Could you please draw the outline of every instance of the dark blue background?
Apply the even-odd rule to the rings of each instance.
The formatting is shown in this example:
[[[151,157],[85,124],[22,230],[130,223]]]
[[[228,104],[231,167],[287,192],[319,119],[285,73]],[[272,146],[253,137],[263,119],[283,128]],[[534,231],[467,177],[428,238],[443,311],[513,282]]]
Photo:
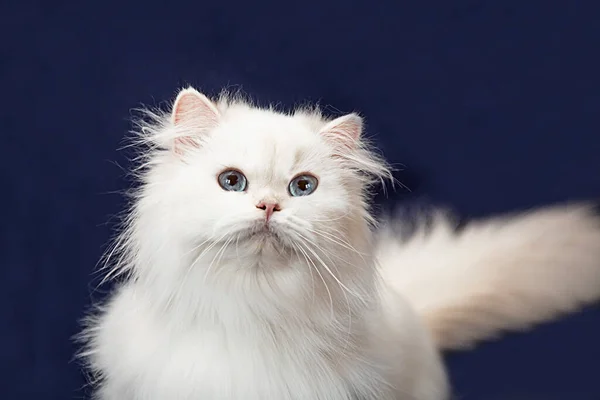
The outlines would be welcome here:
[[[406,167],[399,177],[414,191],[397,195],[401,199],[424,198],[453,207],[468,217],[562,201],[600,196],[600,57],[600,4],[595,1],[354,1],[290,2],[218,1],[40,1],[2,2],[0,8],[0,90],[1,174],[3,206],[0,263],[1,277],[0,396],[4,399],[67,399],[84,396],[82,375],[71,358],[75,348],[70,340],[90,299],[94,267],[111,233],[111,217],[121,209],[124,200],[115,193],[129,185],[120,166],[127,166],[126,154],[116,151],[129,128],[130,110],[142,103],[153,105],[172,98],[177,88],[190,83],[213,94],[226,85],[238,85],[264,103],[274,101],[287,105],[308,99],[346,111],[361,110],[368,118],[368,127],[389,159]],[[463,399],[506,400],[600,400],[600,312],[597,307],[558,323],[545,326],[528,335],[514,335],[470,353],[450,355],[449,362],[457,394]]]

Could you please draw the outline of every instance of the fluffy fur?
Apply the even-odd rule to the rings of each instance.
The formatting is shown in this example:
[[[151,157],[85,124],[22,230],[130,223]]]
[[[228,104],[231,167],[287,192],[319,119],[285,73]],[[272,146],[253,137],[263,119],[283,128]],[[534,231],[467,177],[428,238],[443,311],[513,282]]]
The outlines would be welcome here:
[[[432,218],[431,223],[403,241],[398,241],[397,229],[384,229],[380,237],[377,253],[383,278],[388,285],[403,295],[421,317],[440,349],[468,349],[481,340],[493,338],[507,330],[524,330],[535,324],[553,319],[600,299],[600,218],[591,206],[579,204],[570,204],[472,222],[459,230],[451,217],[440,213]]]
[[[328,121],[317,110],[301,109],[289,114],[259,108],[239,99],[223,97],[215,103],[193,89],[182,90],[169,113],[149,113],[150,120],[139,124],[140,166],[136,171],[141,182],[122,232],[106,259],[107,279],[121,276],[121,282],[106,304],[89,318],[83,335],[84,356],[99,400],[223,399],[266,400],[447,400],[450,391],[438,350],[465,346],[506,329],[518,329],[550,318],[598,298],[600,294],[600,225],[585,207],[548,209],[526,216],[475,223],[457,233],[447,219],[438,220],[427,234],[418,233],[403,242],[390,227],[377,236],[368,206],[370,186],[389,175],[388,166],[362,139],[362,121],[355,113]],[[296,174],[308,172],[318,177],[318,189],[311,195],[291,198],[286,189]],[[230,167],[245,173],[249,183],[245,192],[225,191],[218,186],[217,175]],[[264,211],[256,207],[263,201],[276,202],[281,208],[266,225]]]

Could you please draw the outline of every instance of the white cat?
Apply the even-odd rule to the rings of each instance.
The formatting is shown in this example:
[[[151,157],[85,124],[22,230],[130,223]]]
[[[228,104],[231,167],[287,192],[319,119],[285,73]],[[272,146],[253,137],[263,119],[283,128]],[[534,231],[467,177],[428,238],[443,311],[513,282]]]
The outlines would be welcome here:
[[[302,109],[289,116],[226,97],[214,102],[193,89],[181,90],[169,114],[152,114],[153,122],[141,125],[142,163],[138,171],[141,182],[123,231],[107,261],[111,267],[106,278],[125,277],[109,301],[90,319],[84,332],[85,358],[100,400],[447,400],[451,394],[439,350],[464,347],[508,329],[520,329],[577,308],[600,297],[600,221],[587,206],[554,207],[525,215],[474,223],[457,231],[449,218],[437,217],[428,229],[401,241],[390,229],[375,230],[368,206],[370,184],[389,176],[388,167],[361,139],[362,121],[355,113],[327,121],[315,110]]]

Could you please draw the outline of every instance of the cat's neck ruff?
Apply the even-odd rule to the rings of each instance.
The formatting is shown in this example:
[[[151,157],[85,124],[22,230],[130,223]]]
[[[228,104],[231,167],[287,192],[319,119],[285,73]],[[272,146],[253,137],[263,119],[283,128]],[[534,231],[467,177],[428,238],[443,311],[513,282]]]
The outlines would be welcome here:
[[[153,280],[151,276],[139,276],[139,292],[151,304],[158,317],[173,322],[182,329],[210,325],[227,329],[254,329],[256,325],[275,324],[283,328],[314,326],[336,328],[353,318],[357,321],[367,308],[372,306],[378,283],[375,267],[369,265],[365,255],[337,259],[331,255],[301,254],[285,251],[278,252],[260,251],[249,252],[247,247],[239,246],[237,252],[234,246],[230,254],[224,256],[221,245],[216,245],[210,250],[200,249],[195,253],[156,260],[154,266],[149,271],[168,268],[185,273],[172,276],[171,281]],[[298,285],[298,279],[310,274],[312,286]],[[316,269],[325,260],[333,275]],[[352,263],[356,266],[351,270],[347,263]],[[175,262],[184,264],[174,268]],[[337,277],[341,272],[349,276]],[[343,279],[343,285],[336,280]],[[202,260],[197,259],[202,252]]]

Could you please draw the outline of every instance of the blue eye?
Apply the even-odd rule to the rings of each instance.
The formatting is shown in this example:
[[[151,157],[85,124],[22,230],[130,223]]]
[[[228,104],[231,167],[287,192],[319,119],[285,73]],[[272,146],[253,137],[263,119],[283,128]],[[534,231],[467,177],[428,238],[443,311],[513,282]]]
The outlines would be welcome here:
[[[312,175],[308,174],[303,174],[294,178],[290,183],[288,188],[290,195],[294,197],[310,195],[315,191],[318,185],[318,179]]]
[[[247,180],[245,176],[240,172],[236,170],[226,170],[221,173],[218,177],[218,183],[224,190],[228,191],[232,191],[241,192],[245,190],[247,186]]]

